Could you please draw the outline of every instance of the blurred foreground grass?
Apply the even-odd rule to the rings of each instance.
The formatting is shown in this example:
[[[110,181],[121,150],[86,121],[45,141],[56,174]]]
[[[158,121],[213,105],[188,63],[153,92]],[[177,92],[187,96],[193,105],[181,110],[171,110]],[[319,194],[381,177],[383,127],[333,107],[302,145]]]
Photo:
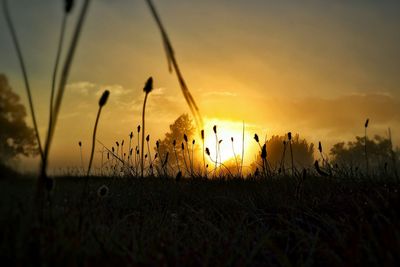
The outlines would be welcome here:
[[[307,177],[300,197],[296,197],[296,183],[294,178],[233,180],[184,180],[177,182],[170,179],[151,178],[137,179],[92,177],[89,182],[89,194],[80,202],[85,178],[73,177],[57,177],[50,201],[45,208],[45,227],[32,227],[32,207],[35,184],[33,179],[21,177],[0,180],[1,199],[0,204],[0,249],[1,261],[9,266],[17,265],[22,266],[85,266],[124,265],[157,266],[161,265],[202,266],[351,266],[358,265],[379,266],[394,266],[400,263],[399,183],[385,179],[359,180],[330,179],[318,177]],[[105,184],[109,190],[105,197],[98,196],[98,189]],[[40,232],[41,240],[35,240],[36,232]],[[79,231],[79,218],[82,222]]]

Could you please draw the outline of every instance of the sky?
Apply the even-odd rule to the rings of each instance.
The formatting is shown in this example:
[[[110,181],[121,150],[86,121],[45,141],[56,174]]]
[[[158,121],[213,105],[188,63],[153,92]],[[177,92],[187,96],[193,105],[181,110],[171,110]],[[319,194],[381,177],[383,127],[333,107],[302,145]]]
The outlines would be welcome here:
[[[220,132],[240,140],[243,122],[246,128],[246,165],[254,158],[256,145],[252,139],[255,132],[261,136],[282,135],[290,131],[314,143],[322,142],[327,150],[336,142],[351,140],[357,135],[363,135],[365,118],[370,118],[369,134],[386,136],[390,126],[395,144],[400,145],[400,30],[400,2],[384,0],[380,1],[365,0],[307,1],[286,0],[280,1],[254,0],[153,0],[156,6],[172,42],[181,70],[204,119],[207,133],[212,131],[212,125],[217,124]],[[191,113],[185,102],[175,75],[169,73],[161,38],[144,0],[92,1],[72,66],[50,156],[50,168],[80,166],[79,141],[84,144],[84,158],[88,157],[91,137],[100,95],[106,88],[111,92],[109,101],[103,109],[97,138],[109,147],[117,140],[127,139],[129,134],[140,123],[143,98],[143,85],[149,76],[153,76],[155,89],[149,96],[146,117],[147,130],[153,141],[164,136],[170,125],[181,113]],[[45,0],[12,0],[10,7],[27,66],[42,140],[46,134],[52,73],[63,11],[63,1]],[[23,103],[27,103],[20,68],[2,12],[0,18],[0,73],[6,74],[14,91],[21,95]],[[78,2],[68,20],[67,46],[82,0]],[[25,166],[38,166],[36,160],[24,161]],[[95,157],[98,165],[99,152]]]

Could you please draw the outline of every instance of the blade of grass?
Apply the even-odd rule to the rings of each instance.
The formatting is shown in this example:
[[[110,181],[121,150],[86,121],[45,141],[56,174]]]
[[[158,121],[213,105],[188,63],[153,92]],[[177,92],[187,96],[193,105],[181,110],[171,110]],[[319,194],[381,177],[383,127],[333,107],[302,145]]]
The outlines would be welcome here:
[[[22,53],[17,36],[17,34],[12,21],[8,6],[8,0],[3,0],[3,9],[6,20],[12,39],[18,58],[22,72],[23,77],[26,90],[28,98],[29,106],[32,118],[34,130],[35,130],[35,134],[38,144],[39,151],[42,161],[44,160],[44,154],[39,133],[36,118],[31,92],[28,76],[25,65]]]
[[[171,72],[171,64],[175,71],[183,94],[188,105],[195,119],[197,125],[199,129],[203,129],[203,121],[198,107],[186,84],[175,57],[173,49],[170,41],[163,25],[154,5],[151,0],[146,0],[147,3],[160,31],[162,38],[164,47],[166,52],[169,69]]]

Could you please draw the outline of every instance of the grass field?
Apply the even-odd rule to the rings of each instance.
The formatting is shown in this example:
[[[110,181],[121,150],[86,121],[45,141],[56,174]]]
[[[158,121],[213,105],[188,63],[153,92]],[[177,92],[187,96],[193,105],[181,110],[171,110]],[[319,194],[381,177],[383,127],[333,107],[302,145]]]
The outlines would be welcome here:
[[[368,266],[396,266],[400,261],[399,183],[386,179],[364,179],[360,180],[314,177],[306,177],[300,194],[296,194],[297,188],[294,177],[219,180],[185,179],[179,182],[165,178],[149,178],[140,179],[91,177],[89,183],[89,192],[81,199],[85,177],[59,177],[44,210],[44,222],[40,228],[32,224],[32,212],[35,181],[26,177],[0,180],[1,260],[7,266],[103,266],[107,265],[162,266]],[[110,190],[103,196],[98,192],[103,184]]]

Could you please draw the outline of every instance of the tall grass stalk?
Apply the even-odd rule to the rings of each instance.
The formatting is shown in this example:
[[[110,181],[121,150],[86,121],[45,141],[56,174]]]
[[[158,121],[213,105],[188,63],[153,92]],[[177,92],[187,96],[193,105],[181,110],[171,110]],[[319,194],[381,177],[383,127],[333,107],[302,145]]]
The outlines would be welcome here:
[[[17,36],[17,34],[12,21],[8,6],[8,0],[3,0],[3,8],[4,16],[12,38],[13,44],[17,54],[22,73],[23,77],[29,105],[30,111],[32,117],[33,125],[35,133],[36,140],[38,144],[38,147],[42,162],[44,159],[44,154],[38,129],[35,112],[28,76],[23,57],[22,53]]]
[[[389,127],[388,132],[390,145],[390,149],[392,161],[394,174],[397,180],[398,179],[399,179],[397,168],[396,154],[393,149],[392,137],[391,130]]]
[[[217,127],[215,124],[213,127],[213,131],[215,136],[216,142],[215,148],[216,156],[215,165],[214,172],[214,176],[215,178],[216,174],[218,159],[218,142],[217,131]],[[211,157],[210,158],[211,160]]]
[[[84,167],[83,156],[82,147],[82,143],[80,140],[78,144],[79,145],[80,151],[80,155],[81,163],[82,173],[84,173]]]
[[[68,15],[69,15],[73,7],[73,1],[66,1],[65,6],[65,8],[61,24],[60,34],[59,38],[58,45],[55,62],[52,78],[51,90],[50,99],[49,112],[49,116],[48,129],[51,129],[52,125],[53,115],[53,110],[54,96],[57,78],[58,68],[64,41],[64,39]]]
[[[290,132],[288,132],[288,138],[290,150],[291,158],[291,165],[292,171],[292,175],[293,177],[295,173],[294,166],[294,159],[293,155],[292,142],[292,133]]]
[[[51,127],[47,130],[47,136],[45,145],[43,161],[42,160],[41,174],[40,176],[42,180],[45,180],[46,176],[48,157],[50,149],[56,126],[58,115],[60,110],[63,97],[68,79],[69,74],[73,59],[83,25],[91,0],[85,0],[84,2],[74,31],[69,49],[67,53],[63,68],[61,73],[61,77],[59,82],[58,89],[52,113]]]
[[[286,149],[286,140],[284,140],[283,143],[283,151],[280,165],[280,169],[282,172],[284,176],[285,174],[285,165]]]
[[[204,129],[201,130],[201,135],[203,150],[202,148],[203,160],[203,169],[206,177],[207,177],[207,173],[205,159],[205,140]]]
[[[231,141],[232,147],[233,156],[234,156],[237,169],[237,173],[239,176],[239,171],[240,171],[238,163],[237,158],[234,147],[234,141],[233,137],[231,137]]]
[[[155,19],[157,25],[160,31],[167,58],[170,73],[174,69],[178,79],[182,92],[187,103],[195,119],[198,129],[203,129],[203,121],[198,107],[186,84],[175,57],[174,51],[171,43],[165,29],[157,12],[154,5],[151,0],[146,0],[146,1],[154,19]]]
[[[96,138],[97,128],[100,116],[102,109],[106,103],[108,99],[110,92],[107,90],[105,90],[102,95],[99,101],[99,107],[94,127],[92,139],[92,145],[89,163],[87,172],[87,176],[89,176],[92,164],[94,154]]]
[[[244,144],[245,128],[245,124],[243,120],[242,135],[242,155],[241,162],[240,173],[240,177],[243,177],[243,169],[244,153]]]
[[[173,140],[173,148],[176,161],[177,166],[178,168],[178,172],[181,173],[181,171],[179,161],[176,150],[176,140]]]
[[[189,165],[190,171],[190,175],[193,176],[192,161],[191,157],[190,152],[188,141],[188,138],[186,134],[184,134],[184,139],[186,146],[186,148],[188,156]],[[182,145],[182,149],[184,150],[184,148]],[[183,152],[183,156],[185,157],[185,155]]]
[[[145,126],[145,111],[147,100],[147,98],[149,94],[153,89],[153,78],[149,76],[148,80],[147,80],[143,90],[145,92],[145,96],[143,105],[142,116],[142,131],[141,156],[140,161],[141,159],[141,176],[143,179],[144,175],[144,151],[144,146]]]
[[[151,172],[151,176],[153,176],[153,167],[152,162],[153,162],[152,160],[150,148],[149,142],[150,140],[150,135],[147,135],[146,137],[146,141],[148,152],[149,167]]]
[[[194,167],[194,151],[195,141],[193,138],[192,142],[192,146],[191,148],[192,158],[191,165],[192,175],[193,177]]]
[[[189,173],[189,169],[186,161],[185,150],[185,146],[183,142],[182,141],[181,146],[182,156],[183,158],[186,171],[186,173]]]
[[[367,149],[367,130],[369,123],[369,119],[366,119],[364,126],[364,134],[365,132],[364,139],[364,150],[365,156],[366,168],[366,172],[368,176],[369,174],[369,163]]]

